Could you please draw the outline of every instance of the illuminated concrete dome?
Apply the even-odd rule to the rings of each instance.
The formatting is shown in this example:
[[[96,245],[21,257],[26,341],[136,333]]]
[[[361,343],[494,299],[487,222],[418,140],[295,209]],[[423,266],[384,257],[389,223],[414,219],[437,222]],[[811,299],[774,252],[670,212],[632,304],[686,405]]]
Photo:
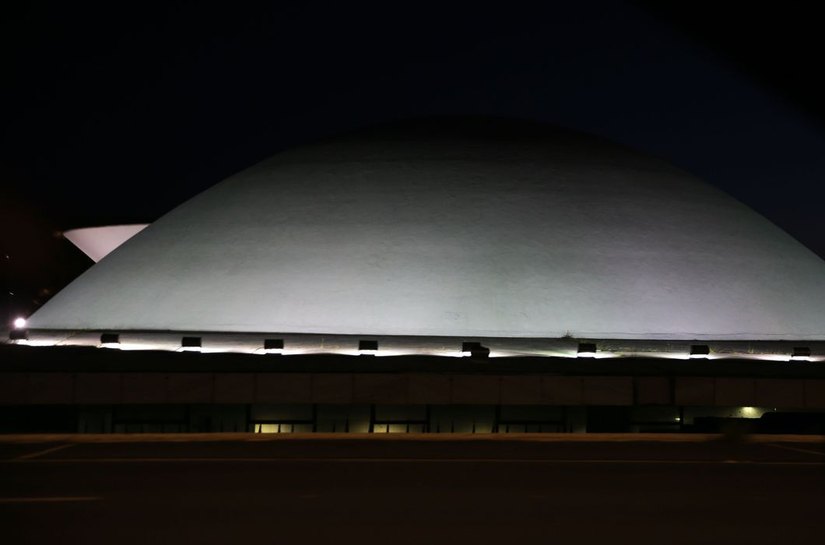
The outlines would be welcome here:
[[[298,333],[469,337],[564,337],[612,339],[825,339],[825,263],[791,237],[733,198],[664,162],[594,138],[527,123],[472,119],[443,119],[383,126],[281,153],[226,180],[177,207],[101,260],[31,317],[31,329]]]

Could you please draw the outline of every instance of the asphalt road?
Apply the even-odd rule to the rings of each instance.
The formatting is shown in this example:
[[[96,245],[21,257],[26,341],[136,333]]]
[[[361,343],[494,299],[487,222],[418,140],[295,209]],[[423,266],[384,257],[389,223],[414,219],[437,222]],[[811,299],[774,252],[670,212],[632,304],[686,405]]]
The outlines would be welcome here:
[[[382,543],[542,543],[761,544],[822,543],[825,536],[825,444],[769,438],[757,442],[705,441],[519,440],[344,439],[318,438],[251,441],[238,437],[227,440],[95,442],[0,440],[0,543],[98,544],[229,543]]]

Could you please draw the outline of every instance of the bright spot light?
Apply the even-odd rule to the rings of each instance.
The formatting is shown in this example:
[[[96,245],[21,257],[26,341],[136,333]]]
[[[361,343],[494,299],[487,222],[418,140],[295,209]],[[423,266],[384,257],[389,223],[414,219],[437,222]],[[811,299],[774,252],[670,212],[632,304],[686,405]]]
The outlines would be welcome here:
[[[759,410],[755,407],[741,407],[741,413],[742,417],[747,418],[754,418],[759,416]]]
[[[256,424],[255,429],[255,433],[291,433],[295,432],[293,424]]]
[[[13,321],[14,328],[18,329],[22,329],[26,327],[27,323],[26,319],[22,317],[18,317]]]
[[[57,346],[57,342],[53,340],[34,340],[23,339],[15,341],[17,344],[35,347],[46,346]]]

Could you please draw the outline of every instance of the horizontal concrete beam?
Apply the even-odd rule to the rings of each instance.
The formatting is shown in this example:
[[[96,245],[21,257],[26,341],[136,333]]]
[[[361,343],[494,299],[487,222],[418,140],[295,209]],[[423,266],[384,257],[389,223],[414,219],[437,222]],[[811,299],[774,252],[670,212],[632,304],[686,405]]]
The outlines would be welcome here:
[[[791,409],[825,409],[825,379],[764,379],[760,378],[576,376],[448,373],[441,374],[386,373],[112,373],[0,372],[0,405],[105,404],[304,404],[423,404],[601,406],[662,405],[693,406],[752,406]]]

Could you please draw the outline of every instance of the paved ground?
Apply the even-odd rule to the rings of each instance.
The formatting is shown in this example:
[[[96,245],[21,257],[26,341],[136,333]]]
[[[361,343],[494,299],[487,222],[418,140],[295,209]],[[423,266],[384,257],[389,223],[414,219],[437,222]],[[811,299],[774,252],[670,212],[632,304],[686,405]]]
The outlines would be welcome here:
[[[820,543],[825,531],[825,445],[821,440],[768,437],[736,442],[704,437],[685,442],[684,436],[668,438],[590,436],[502,439],[409,437],[331,438],[194,437],[131,438],[0,437],[0,543],[33,543],[155,543],[361,543],[606,543],[707,544]]]

